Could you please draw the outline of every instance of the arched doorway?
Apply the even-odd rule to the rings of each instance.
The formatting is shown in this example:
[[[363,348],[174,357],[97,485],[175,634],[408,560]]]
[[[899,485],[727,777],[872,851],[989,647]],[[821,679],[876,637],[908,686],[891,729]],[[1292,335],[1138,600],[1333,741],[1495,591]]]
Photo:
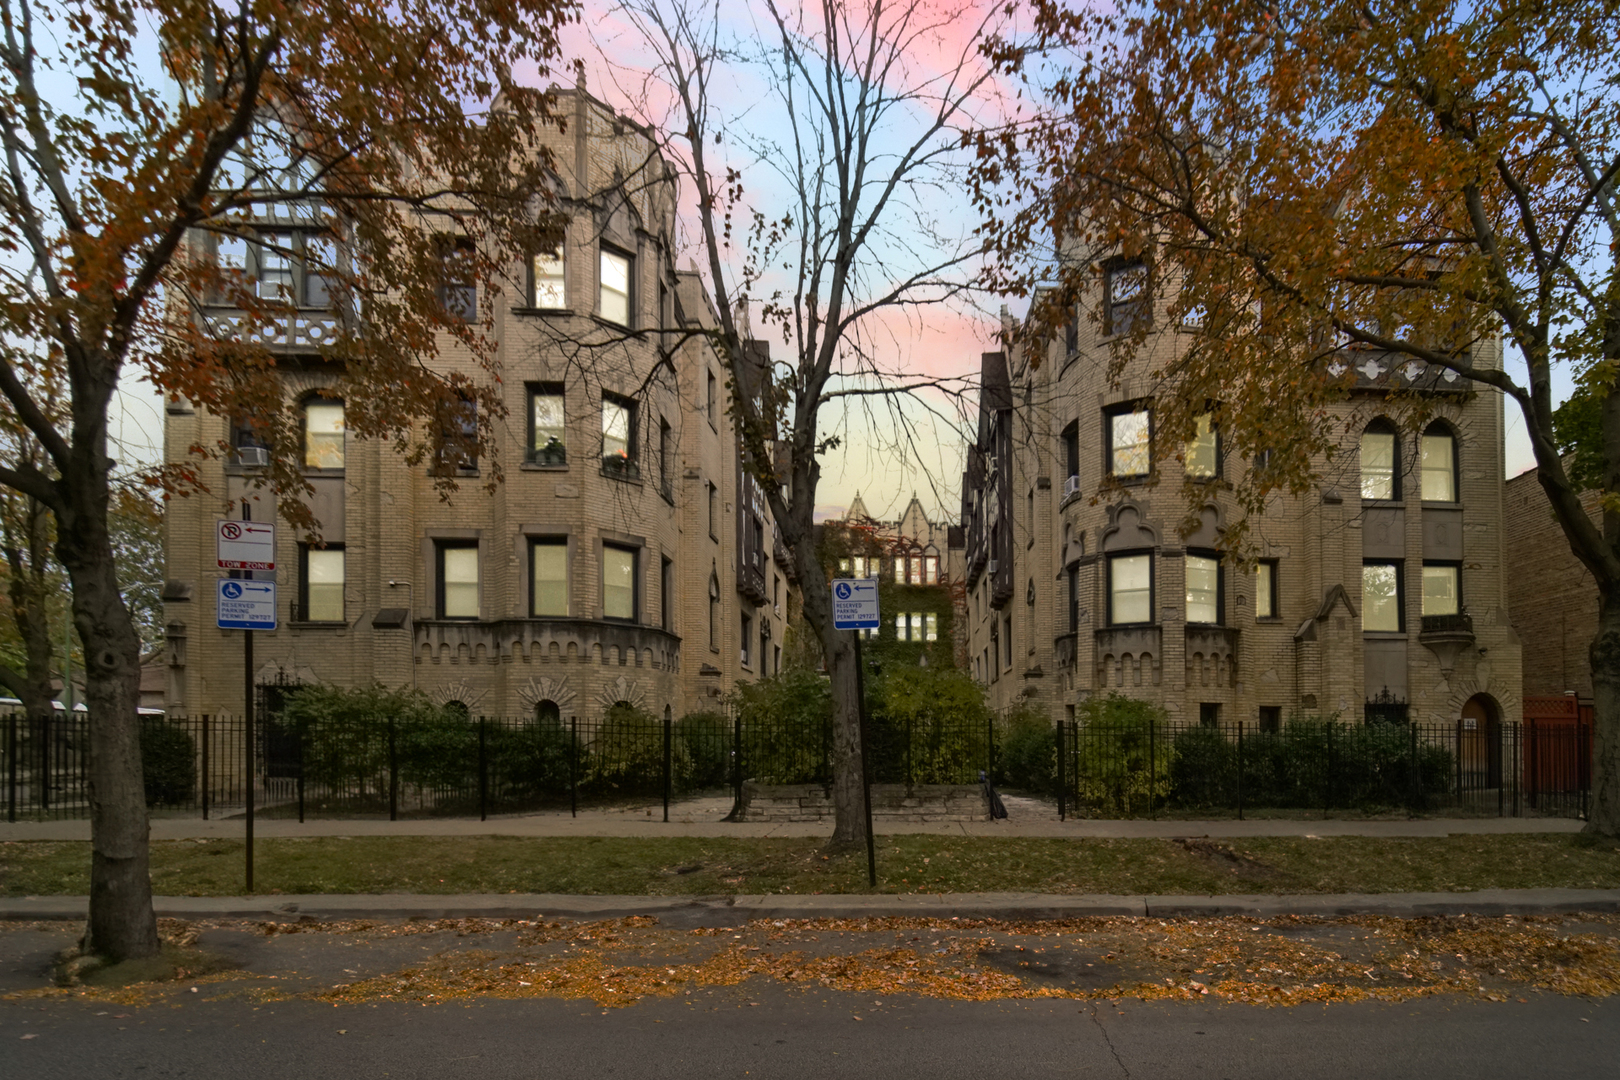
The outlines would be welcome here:
[[[1468,699],[1463,705],[1460,717],[1459,766],[1465,788],[1488,789],[1500,787],[1502,782],[1502,738],[1499,706],[1489,694],[1479,693]]]

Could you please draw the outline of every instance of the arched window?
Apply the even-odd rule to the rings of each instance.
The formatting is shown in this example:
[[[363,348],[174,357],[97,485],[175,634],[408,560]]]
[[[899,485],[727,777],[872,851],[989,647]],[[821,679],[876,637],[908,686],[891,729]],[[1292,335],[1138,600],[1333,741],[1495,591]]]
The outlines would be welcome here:
[[[464,720],[470,719],[470,710],[467,704],[459,700],[453,700],[445,703],[443,708],[446,715]]]
[[[343,469],[345,445],[344,403],[340,400],[315,397],[305,402],[303,410],[304,430],[304,466],[313,469]]]
[[[1421,440],[1421,500],[1436,502],[1457,502],[1457,450],[1455,437],[1446,425],[1437,421],[1425,431]]]
[[[712,570],[709,586],[709,642],[712,649],[719,649],[719,625],[718,612],[720,597],[720,588],[717,573]]]
[[[1365,500],[1395,500],[1400,498],[1398,437],[1395,428],[1387,420],[1379,419],[1370,424],[1363,434],[1360,447],[1361,497]]]
[[[548,726],[561,726],[560,706],[554,700],[544,699],[537,702],[534,707],[535,720],[537,724]]]

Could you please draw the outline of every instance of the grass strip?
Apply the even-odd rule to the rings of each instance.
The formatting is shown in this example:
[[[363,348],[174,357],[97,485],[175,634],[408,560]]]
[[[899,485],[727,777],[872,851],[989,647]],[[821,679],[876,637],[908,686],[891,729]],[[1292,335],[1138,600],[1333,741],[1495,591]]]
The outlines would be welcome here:
[[[1620,852],[1580,836],[1522,834],[1433,838],[1295,837],[1229,840],[980,838],[913,836],[883,838],[878,851],[880,893],[1021,891],[1060,894],[1364,893],[1546,887],[1620,887]],[[257,841],[256,882],[260,893],[540,893],[658,895],[866,893],[864,852],[828,855],[811,840],[767,838],[536,838],[454,837],[274,838]],[[156,841],[151,848],[153,888],[163,895],[225,896],[242,893],[242,844],[237,840]],[[87,894],[90,845],[82,842],[0,842],[0,896]]]

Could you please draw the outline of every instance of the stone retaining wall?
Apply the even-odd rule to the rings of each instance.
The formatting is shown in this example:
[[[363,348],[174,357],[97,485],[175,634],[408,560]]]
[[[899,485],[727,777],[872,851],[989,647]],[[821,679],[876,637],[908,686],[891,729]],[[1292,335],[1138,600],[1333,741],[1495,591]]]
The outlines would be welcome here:
[[[952,822],[990,820],[982,789],[974,785],[890,785],[872,786],[872,812],[875,821]],[[831,820],[834,816],[833,804],[820,785],[764,785],[748,782],[743,785],[742,804],[739,820],[751,822],[809,822]]]

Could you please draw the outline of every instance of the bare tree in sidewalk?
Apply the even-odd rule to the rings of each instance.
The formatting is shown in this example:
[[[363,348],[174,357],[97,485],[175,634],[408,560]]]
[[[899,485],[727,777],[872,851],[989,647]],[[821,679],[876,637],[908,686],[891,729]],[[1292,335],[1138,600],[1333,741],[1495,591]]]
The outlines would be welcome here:
[[[693,0],[629,0],[615,9],[635,30],[650,61],[638,82],[620,71],[621,87],[654,131],[668,133],[668,155],[692,187],[695,259],[711,290],[717,326],[709,334],[730,371],[734,417],[747,470],[762,488],[804,589],[804,618],[823,649],[833,687],[835,846],[863,841],[858,699],[853,634],[834,629],[826,575],[815,550],[814,514],[822,457],[840,443],[827,429],[845,406],[882,401],[896,450],[909,445],[908,409],[953,410],[971,384],[964,378],[905,372],[882,358],[899,352],[900,323],[916,334],[931,314],[971,300],[983,247],[971,228],[940,210],[959,197],[963,129],[986,124],[997,89],[978,53],[979,42],[1004,18],[1000,10],[963,2],[846,3],[834,0],[794,8],[766,0],[752,36],[727,30],[730,9]],[[762,365],[753,338],[779,340],[786,348]]]

